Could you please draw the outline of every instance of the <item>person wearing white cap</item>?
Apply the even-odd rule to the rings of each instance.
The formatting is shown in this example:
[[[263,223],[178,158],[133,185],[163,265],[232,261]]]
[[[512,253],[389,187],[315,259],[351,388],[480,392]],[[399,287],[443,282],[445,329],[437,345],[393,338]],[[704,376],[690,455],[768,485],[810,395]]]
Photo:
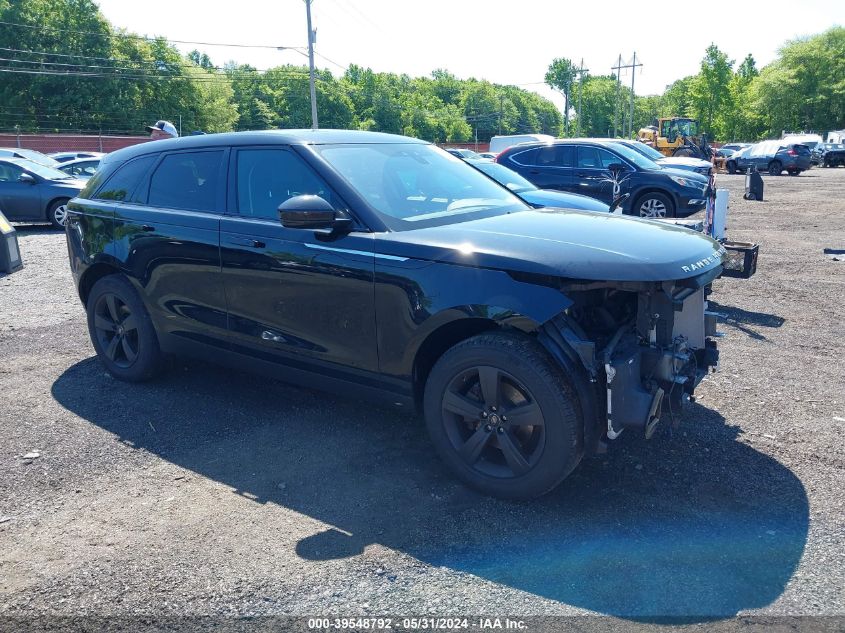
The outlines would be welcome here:
[[[152,140],[166,139],[173,138],[177,138],[179,135],[175,127],[170,121],[160,120],[153,125],[145,128],[150,134]]]

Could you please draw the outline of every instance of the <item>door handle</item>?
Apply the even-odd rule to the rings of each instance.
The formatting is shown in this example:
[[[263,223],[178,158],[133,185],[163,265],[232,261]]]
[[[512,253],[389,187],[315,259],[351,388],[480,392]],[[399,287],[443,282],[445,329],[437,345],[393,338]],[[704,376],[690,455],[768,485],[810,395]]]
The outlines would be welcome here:
[[[533,175],[537,175],[541,173],[539,170],[530,170],[529,173]]]
[[[587,178],[588,176],[588,174],[582,173],[576,173],[576,177],[581,178]]]
[[[264,242],[248,238],[228,237],[226,239],[226,243],[239,246],[244,246],[256,248],[264,248],[267,246]]]

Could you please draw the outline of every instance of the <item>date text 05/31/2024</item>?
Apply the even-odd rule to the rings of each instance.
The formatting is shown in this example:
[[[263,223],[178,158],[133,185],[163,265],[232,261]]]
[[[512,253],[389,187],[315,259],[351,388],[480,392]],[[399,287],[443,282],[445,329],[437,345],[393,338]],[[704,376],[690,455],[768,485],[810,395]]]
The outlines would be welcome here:
[[[307,622],[308,629],[313,630],[409,630],[468,630],[472,629],[483,630],[526,630],[527,626],[524,621],[498,617],[456,618],[423,617],[415,618],[356,617],[347,618],[309,618]]]

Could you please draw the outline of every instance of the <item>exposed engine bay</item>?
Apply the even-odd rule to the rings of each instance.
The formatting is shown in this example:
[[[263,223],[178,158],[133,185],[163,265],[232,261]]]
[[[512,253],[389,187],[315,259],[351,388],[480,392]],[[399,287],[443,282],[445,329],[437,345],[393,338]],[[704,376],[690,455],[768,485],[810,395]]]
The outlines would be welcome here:
[[[667,415],[675,425],[679,422],[684,403],[694,395],[695,388],[709,371],[718,367],[718,351],[715,339],[718,314],[707,311],[707,297],[711,290],[710,286],[718,270],[685,280],[660,282],[630,282],[564,283],[561,289],[575,302],[552,322],[556,332],[576,354],[594,387],[604,393],[596,400],[605,406],[595,414],[606,421],[606,437],[612,441],[626,429],[636,429],[650,438],[662,417]]]

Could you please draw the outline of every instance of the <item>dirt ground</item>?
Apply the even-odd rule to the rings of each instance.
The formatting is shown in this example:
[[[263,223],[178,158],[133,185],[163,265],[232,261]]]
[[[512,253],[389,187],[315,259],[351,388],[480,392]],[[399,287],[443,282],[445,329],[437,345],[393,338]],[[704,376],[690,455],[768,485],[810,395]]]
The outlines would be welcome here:
[[[823,253],[823,248],[845,249],[845,169],[814,169],[798,177],[765,177],[766,202],[742,201],[742,176],[718,176],[718,186],[730,189],[729,238],[760,243],[759,272],[750,280],[718,279],[711,305],[728,315],[721,344],[722,371],[706,379],[679,430],[663,429],[650,441],[626,432],[603,456],[585,461],[557,491],[531,503],[507,503],[477,496],[456,483],[433,456],[422,424],[417,416],[200,364],[178,362],[163,379],[140,386],[112,380],[95,359],[68,267],[64,235],[42,227],[19,227],[25,269],[0,279],[0,617],[46,615],[462,615],[613,615],[633,624],[655,616],[728,618],[737,615],[845,615],[845,362],[845,263]]]

